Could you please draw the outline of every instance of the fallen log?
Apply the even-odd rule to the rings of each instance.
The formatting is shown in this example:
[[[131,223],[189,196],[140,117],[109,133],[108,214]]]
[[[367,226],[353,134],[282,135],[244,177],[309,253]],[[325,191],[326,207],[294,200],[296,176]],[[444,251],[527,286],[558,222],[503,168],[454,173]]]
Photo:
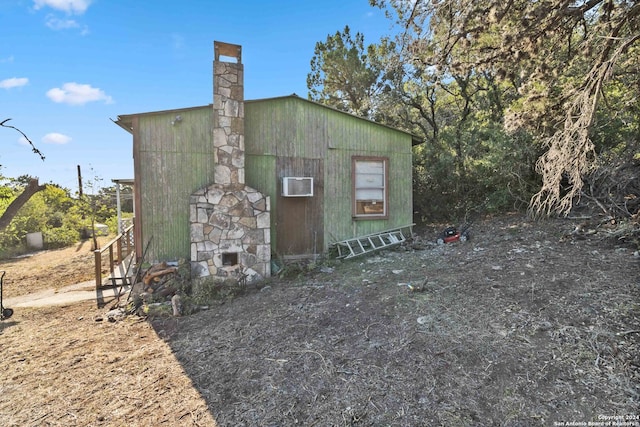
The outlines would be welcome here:
[[[162,270],[151,272],[151,268],[143,277],[143,283],[148,287],[152,280],[156,282],[160,280],[159,278],[168,274],[177,273],[177,267],[170,267]]]

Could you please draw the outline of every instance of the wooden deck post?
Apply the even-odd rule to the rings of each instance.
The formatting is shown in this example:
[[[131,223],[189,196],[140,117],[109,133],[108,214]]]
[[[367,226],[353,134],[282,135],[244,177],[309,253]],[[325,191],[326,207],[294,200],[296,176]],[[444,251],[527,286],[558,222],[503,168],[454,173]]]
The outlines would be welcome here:
[[[102,258],[100,249],[96,249],[94,252],[95,266],[95,272],[96,288],[100,288],[102,284],[101,269],[101,258]]]
[[[108,252],[109,272],[113,279],[116,264],[120,265],[124,262],[125,258],[131,254],[134,247],[132,239],[134,226],[132,225],[119,234],[112,240],[106,244],[104,248],[94,250],[95,262],[95,273],[96,287],[98,288],[102,286],[102,274],[103,256]],[[123,244],[126,249],[126,254],[123,250]],[[126,239],[126,242],[123,243],[122,239]]]

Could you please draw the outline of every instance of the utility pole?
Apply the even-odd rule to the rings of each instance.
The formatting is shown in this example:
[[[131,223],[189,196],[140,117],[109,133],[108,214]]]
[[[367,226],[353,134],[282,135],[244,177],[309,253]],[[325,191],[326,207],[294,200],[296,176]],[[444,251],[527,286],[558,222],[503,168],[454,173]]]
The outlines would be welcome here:
[[[77,165],[78,182],[79,190],[79,198],[81,199],[83,195],[83,189],[82,182],[81,169],[80,165]]]

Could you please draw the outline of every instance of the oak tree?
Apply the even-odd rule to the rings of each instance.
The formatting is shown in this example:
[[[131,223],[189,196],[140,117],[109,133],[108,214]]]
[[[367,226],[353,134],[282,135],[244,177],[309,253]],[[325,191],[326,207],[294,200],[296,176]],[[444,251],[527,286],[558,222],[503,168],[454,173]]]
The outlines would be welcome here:
[[[576,197],[581,194],[584,176],[596,165],[596,147],[592,138],[594,121],[601,109],[608,108],[606,94],[610,87],[621,85],[627,89],[622,104],[637,112],[640,90],[636,80],[640,70],[640,2],[624,0],[584,0],[580,1],[550,0],[535,2],[524,0],[415,0],[411,2],[400,0],[370,0],[371,4],[395,13],[398,22],[403,30],[399,36],[405,61],[417,62],[436,71],[444,79],[467,73],[489,73],[507,84],[505,91],[512,91],[514,100],[505,106],[504,126],[508,131],[526,130],[544,141],[545,151],[536,163],[543,185],[531,201],[532,210],[539,214],[568,213]]]
[[[328,36],[325,42],[317,42],[311,62],[311,71],[307,77],[307,86],[309,90],[309,98],[337,109],[368,118],[375,113],[375,99],[383,88],[384,65],[380,59],[385,53],[393,50],[393,46],[371,45],[365,47],[363,34],[358,32],[353,36],[349,27],[345,26],[344,30]]]

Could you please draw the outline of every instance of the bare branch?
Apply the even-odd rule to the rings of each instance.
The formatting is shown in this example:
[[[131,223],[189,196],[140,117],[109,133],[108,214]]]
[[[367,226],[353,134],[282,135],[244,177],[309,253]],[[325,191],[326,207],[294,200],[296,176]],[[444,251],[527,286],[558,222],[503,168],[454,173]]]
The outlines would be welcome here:
[[[555,133],[548,141],[549,147],[548,151],[539,158],[537,165],[538,172],[542,175],[543,185],[539,192],[532,198],[532,207],[536,214],[548,215],[555,211],[565,215],[569,213],[574,199],[580,195],[583,185],[583,178],[594,164],[593,159],[595,155],[594,146],[589,137],[589,129],[596,112],[598,98],[601,94],[603,85],[610,79],[613,66],[626,49],[640,39],[640,35],[634,35],[626,40],[622,45],[618,47],[608,60],[603,60],[594,65],[572,102],[568,105],[563,129]],[[565,179],[568,183],[568,187],[563,194],[562,184]]]
[[[10,128],[15,130],[23,136],[30,145],[32,148],[32,152],[38,155],[41,159],[43,161],[45,160],[45,156],[43,154],[28,137],[25,133],[18,128],[11,125],[10,125],[5,124],[12,119],[4,119],[1,123],[0,121],[0,126],[7,128]]]

